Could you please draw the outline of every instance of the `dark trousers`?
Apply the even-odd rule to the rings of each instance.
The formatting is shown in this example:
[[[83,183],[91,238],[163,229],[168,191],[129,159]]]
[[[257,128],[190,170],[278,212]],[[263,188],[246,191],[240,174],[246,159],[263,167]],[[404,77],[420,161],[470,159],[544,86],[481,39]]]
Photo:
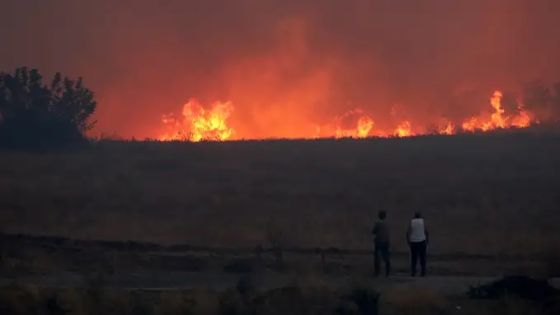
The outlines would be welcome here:
[[[375,243],[374,254],[374,260],[375,274],[377,277],[380,273],[380,267],[381,261],[382,259],[385,265],[385,274],[387,277],[390,273],[391,266],[390,259],[389,243]]]
[[[425,276],[426,272],[426,251],[427,245],[425,240],[421,242],[409,242],[410,247],[411,257],[411,275],[414,277],[416,274],[416,267],[419,259],[421,268],[421,276]]]

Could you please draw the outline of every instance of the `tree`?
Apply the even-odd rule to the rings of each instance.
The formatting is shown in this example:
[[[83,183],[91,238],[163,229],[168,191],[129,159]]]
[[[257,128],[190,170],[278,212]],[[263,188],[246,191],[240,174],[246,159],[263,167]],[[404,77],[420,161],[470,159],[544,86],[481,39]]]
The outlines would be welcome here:
[[[94,112],[97,104],[91,91],[84,86],[81,77],[74,81],[56,72],[49,86],[42,83],[42,75],[35,69],[29,70],[25,67],[15,69],[14,74],[6,73],[0,73],[0,147],[20,148],[61,146],[86,142],[85,132],[93,128],[94,124],[89,119]]]

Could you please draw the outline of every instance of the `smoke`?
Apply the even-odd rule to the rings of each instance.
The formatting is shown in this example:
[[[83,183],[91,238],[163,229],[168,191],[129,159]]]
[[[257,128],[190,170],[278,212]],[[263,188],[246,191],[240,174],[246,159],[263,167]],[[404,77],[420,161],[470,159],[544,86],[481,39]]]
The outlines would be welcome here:
[[[560,119],[560,82],[553,85],[554,86],[549,87],[540,82],[536,81],[525,85],[523,92],[523,99],[522,101],[526,108],[534,112],[541,120],[546,121],[558,122]]]
[[[521,0],[408,1],[262,0],[164,0],[18,1],[0,0],[0,37],[3,41],[0,57],[0,70],[9,71],[20,65],[34,66],[48,73],[59,71],[71,76],[83,76],[86,84],[96,92],[99,103],[97,132],[139,138],[157,136],[161,129],[161,115],[181,111],[183,104],[193,97],[204,103],[230,100],[236,108],[230,119],[238,137],[287,137],[313,133],[316,127],[327,124],[349,111],[359,108],[368,114],[379,128],[390,128],[405,120],[410,121],[413,128],[424,128],[442,118],[457,121],[488,110],[488,98],[496,88],[504,91],[504,108],[516,107],[518,99],[545,119],[558,119],[560,89],[553,85],[560,77],[560,38],[556,35],[560,18],[560,2]]]

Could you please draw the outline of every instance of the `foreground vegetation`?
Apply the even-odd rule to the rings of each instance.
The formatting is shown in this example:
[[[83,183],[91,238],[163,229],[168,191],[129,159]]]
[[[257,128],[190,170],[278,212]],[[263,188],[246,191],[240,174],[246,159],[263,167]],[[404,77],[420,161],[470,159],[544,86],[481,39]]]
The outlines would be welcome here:
[[[366,284],[357,282],[352,285],[343,287],[335,287],[319,283],[302,283],[270,290],[259,290],[254,288],[249,278],[241,278],[236,287],[220,291],[200,289],[194,290],[149,291],[143,290],[127,290],[106,288],[97,283],[83,288],[61,289],[49,289],[13,284],[7,287],[0,288],[0,313],[5,314],[21,315],[34,314],[63,314],[84,315],[88,314],[125,315],[156,315],[211,314],[216,315],[299,314],[396,315],[466,314],[471,315],[548,315],[556,314],[560,310],[558,300],[538,301],[526,299],[512,295],[489,300],[475,300],[460,296],[446,297],[437,292],[412,287],[408,288],[390,289],[380,294]]]

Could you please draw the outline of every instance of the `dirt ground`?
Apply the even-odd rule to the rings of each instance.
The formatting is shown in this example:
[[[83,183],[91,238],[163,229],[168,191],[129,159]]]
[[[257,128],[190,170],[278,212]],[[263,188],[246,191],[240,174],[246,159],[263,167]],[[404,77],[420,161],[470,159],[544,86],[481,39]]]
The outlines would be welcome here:
[[[216,289],[232,287],[242,277],[250,276],[253,282],[260,287],[269,289],[313,279],[335,283],[349,283],[357,279],[367,279],[381,288],[405,285],[421,285],[452,294],[464,292],[469,286],[484,283],[505,275],[522,274],[537,276],[548,263],[536,257],[503,257],[460,255],[430,255],[428,263],[428,278],[409,278],[408,253],[394,253],[392,257],[393,271],[389,279],[373,277],[373,258],[371,252],[333,249],[304,249],[300,248],[276,249],[259,248],[251,249],[190,247],[186,245],[164,246],[149,243],[125,242],[87,241],[53,237],[1,234],[2,253],[0,283],[4,285],[15,281],[49,287],[83,287],[96,280],[106,286],[132,289],[136,288],[155,289],[182,289],[202,287]]]
[[[0,310],[21,310],[22,299],[33,299],[38,307],[58,307],[63,310],[89,309],[80,314],[109,311],[99,309],[100,305],[113,305],[115,297],[126,302],[118,314],[182,314],[166,311],[187,307],[189,314],[322,314],[333,310],[337,314],[360,314],[360,299],[368,298],[380,314],[510,314],[510,310],[539,310],[541,306],[530,301],[506,300],[492,301],[468,299],[467,294],[470,287],[490,283],[508,274],[505,269],[513,273],[540,269],[539,257],[498,257],[455,255],[430,255],[428,276],[412,278],[408,274],[408,256],[404,253],[393,254],[394,273],[389,277],[373,277],[371,252],[333,249],[276,249],[208,248],[183,245],[169,246],[135,242],[88,241],[54,237],[1,234],[0,291]],[[560,290],[560,278],[549,278],[548,282]],[[285,303],[301,304],[301,308],[285,309]],[[211,311],[200,311],[202,303],[209,303]],[[25,309],[16,314],[32,314],[35,309]],[[266,311],[256,310],[264,307]]]

